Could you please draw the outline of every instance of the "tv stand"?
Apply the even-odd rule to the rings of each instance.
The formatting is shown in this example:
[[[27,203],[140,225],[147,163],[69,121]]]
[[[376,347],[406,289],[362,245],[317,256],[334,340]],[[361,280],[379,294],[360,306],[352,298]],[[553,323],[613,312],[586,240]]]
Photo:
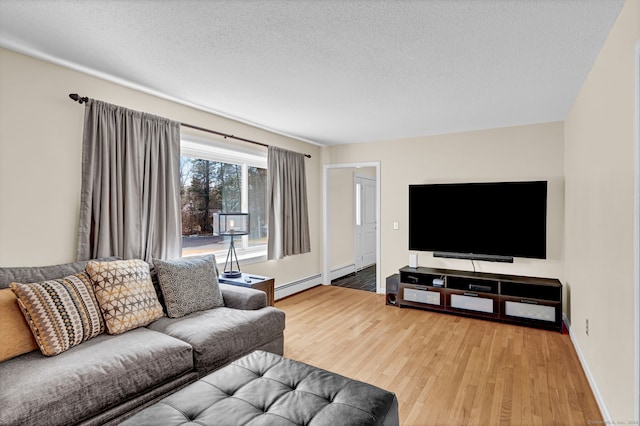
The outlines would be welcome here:
[[[562,332],[562,284],[556,279],[528,277],[422,267],[412,268],[407,266],[400,269],[400,279],[398,291],[398,306],[403,307],[411,307],[535,327]]]

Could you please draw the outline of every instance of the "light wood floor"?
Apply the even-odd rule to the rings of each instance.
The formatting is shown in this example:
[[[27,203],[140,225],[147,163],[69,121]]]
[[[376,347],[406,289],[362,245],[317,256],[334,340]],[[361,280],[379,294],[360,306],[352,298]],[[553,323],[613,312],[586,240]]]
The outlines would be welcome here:
[[[370,383],[396,393],[399,403],[401,425],[572,425],[603,424],[601,415],[568,335],[553,332],[407,308],[385,306],[384,295],[331,286],[320,286],[276,302],[276,307],[286,311],[285,356],[362,381]]]

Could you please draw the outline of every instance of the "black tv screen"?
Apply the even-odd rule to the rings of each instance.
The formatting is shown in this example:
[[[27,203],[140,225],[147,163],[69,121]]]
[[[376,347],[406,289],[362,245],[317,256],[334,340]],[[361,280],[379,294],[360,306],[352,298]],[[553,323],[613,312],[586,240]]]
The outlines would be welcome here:
[[[409,185],[409,249],[416,251],[428,251],[463,254],[533,258],[546,259],[547,181],[520,182],[462,183]]]

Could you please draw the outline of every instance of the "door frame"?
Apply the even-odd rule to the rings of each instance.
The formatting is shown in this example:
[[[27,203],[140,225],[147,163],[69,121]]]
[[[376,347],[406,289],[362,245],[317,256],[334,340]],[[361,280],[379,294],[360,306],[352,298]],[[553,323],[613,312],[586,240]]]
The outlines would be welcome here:
[[[375,209],[377,225],[376,230],[376,293],[382,294],[381,267],[380,220],[380,194],[381,190],[380,173],[380,161],[372,162],[341,163],[333,164],[327,164],[323,165],[323,258],[322,281],[324,285],[331,285],[330,256],[330,231],[329,208],[328,183],[329,179],[329,171],[333,169],[371,167],[375,168],[376,184],[376,202]]]
[[[634,276],[635,301],[634,305],[635,339],[635,353],[634,358],[635,368],[634,389],[635,397],[634,410],[636,419],[640,418],[640,39],[635,44],[634,54],[635,70],[634,74],[635,84],[635,97],[634,101],[635,107],[635,135],[634,152],[635,162],[634,173],[635,177],[634,192]]]

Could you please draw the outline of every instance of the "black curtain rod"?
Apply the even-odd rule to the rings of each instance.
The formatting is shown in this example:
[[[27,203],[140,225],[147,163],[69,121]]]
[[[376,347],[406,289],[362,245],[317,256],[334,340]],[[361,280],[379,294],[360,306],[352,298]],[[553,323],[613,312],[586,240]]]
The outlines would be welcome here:
[[[259,142],[247,139],[233,135],[224,133],[201,127],[185,123],[180,123],[181,126],[191,128],[197,130],[214,134],[227,138],[233,139],[269,148],[269,145]],[[87,97],[81,97],[77,94],[73,93],[68,96],[73,100],[81,104],[88,102],[89,98]],[[307,154],[303,154],[307,158],[311,158],[311,155]]]

